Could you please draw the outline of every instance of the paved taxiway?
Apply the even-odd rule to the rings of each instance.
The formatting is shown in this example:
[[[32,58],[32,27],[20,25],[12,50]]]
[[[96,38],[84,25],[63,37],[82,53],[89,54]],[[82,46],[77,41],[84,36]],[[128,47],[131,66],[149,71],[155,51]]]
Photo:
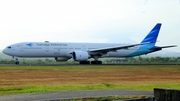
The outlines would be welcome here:
[[[88,90],[84,91],[66,91],[56,92],[44,93],[26,94],[12,95],[4,96],[0,96],[0,101],[56,101],[64,99],[68,99],[81,98],[94,97],[98,97],[115,96],[148,96],[152,97],[153,95],[153,91],[139,91],[123,90]]]

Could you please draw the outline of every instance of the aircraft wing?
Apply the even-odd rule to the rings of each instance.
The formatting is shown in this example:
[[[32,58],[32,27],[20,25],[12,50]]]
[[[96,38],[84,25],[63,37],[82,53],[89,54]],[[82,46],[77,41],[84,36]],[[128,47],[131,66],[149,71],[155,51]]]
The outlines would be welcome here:
[[[154,42],[143,42],[145,43],[136,44],[128,45],[120,46],[108,47],[102,48],[92,49],[88,51],[90,54],[94,54],[92,53],[96,54],[100,54],[100,55],[104,54],[108,52],[112,52],[122,49],[128,49],[128,48],[141,45],[153,43]]]

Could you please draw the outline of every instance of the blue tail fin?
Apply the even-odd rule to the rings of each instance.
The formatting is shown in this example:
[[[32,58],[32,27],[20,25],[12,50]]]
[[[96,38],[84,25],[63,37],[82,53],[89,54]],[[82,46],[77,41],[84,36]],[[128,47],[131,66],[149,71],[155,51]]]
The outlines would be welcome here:
[[[148,34],[143,40],[141,43],[148,42],[155,42],[153,43],[148,45],[154,46],[156,41],[161,27],[161,23],[157,23],[156,25]]]

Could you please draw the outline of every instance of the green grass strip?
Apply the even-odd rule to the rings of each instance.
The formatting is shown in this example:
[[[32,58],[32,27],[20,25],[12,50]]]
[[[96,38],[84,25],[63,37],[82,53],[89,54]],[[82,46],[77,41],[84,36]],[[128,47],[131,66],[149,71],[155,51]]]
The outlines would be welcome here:
[[[180,88],[179,84],[118,84],[120,85],[116,84],[112,84],[102,83],[103,84],[95,85],[69,85],[53,86],[14,86],[0,87],[0,95],[18,94],[23,93],[29,93],[46,92],[63,91],[82,90],[144,90],[153,91],[154,88],[163,88],[176,89],[180,89]]]

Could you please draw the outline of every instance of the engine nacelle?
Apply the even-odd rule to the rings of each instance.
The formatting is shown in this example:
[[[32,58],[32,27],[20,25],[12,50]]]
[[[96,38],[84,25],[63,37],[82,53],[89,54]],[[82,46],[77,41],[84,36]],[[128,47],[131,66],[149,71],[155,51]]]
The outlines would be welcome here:
[[[82,51],[78,50],[80,51],[77,50],[77,51],[72,52],[72,57],[74,61],[87,61],[89,59],[89,55],[88,52]]]
[[[66,57],[55,57],[56,62],[61,62],[66,61],[70,58]]]

